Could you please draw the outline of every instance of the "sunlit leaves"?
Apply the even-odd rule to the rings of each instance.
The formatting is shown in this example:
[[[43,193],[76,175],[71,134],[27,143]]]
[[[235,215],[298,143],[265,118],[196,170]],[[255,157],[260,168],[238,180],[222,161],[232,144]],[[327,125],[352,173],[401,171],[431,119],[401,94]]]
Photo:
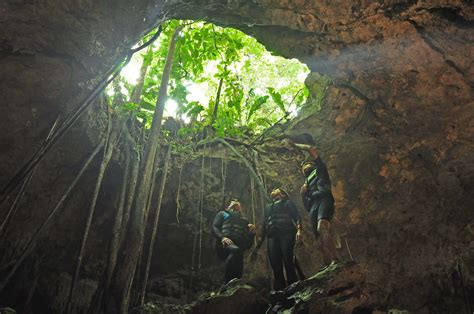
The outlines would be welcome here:
[[[276,105],[280,108],[283,113],[286,113],[284,102],[283,102],[281,94],[278,92],[272,87],[267,87],[267,91]]]
[[[191,116],[195,116],[194,117],[198,116],[201,112],[205,110],[204,106],[202,105],[198,102],[189,102],[187,106],[183,107],[183,113],[185,113]]]
[[[266,103],[269,97],[270,96],[266,95],[264,96],[260,96],[254,99],[251,103],[250,108],[247,114],[247,121],[251,121],[250,120],[257,110],[258,111],[262,106],[262,105]]]
[[[254,39],[235,29],[219,27],[209,23],[172,20],[168,22],[150,54],[144,54],[140,57],[150,65],[145,81],[140,105],[133,110],[141,112],[136,116],[146,121],[155,104],[168,46],[172,31],[178,24],[186,24],[178,43],[170,80],[169,97],[177,103],[177,115],[188,119],[193,123],[182,132],[198,132],[211,125],[217,136],[227,136],[258,133],[282,118],[290,115],[306,101],[308,94],[303,82],[308,71],[306,67],[297,61],[274,57],[260,44]],[[124,86],[130,93],[134,86]],[[222,90],[218,93],[219,83],[222,83]],[[214,116],[214,110],[217,105],[217,116]]]

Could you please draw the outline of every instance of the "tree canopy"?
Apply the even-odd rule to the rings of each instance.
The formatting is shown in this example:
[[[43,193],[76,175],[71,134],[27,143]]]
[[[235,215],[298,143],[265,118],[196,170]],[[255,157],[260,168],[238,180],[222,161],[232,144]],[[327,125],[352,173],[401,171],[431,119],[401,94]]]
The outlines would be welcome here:
[[[147,51],[135,56],[109,92],[111,103],[122,110],[133,111],[146,127],[150,126],[168,47],[173,30],[179,24],[184,24],[177,46],[169,86],[169,98],[167,102],[165,114],[187,122],[187,127],[181,129],[181,133],[198,132],[211,125],[217,136],[237,136],[243,134],[258,134],[281,119],[293,117],[308,97],[308,91],[304,84],[304,79],[309,71],[306,66],[294,59],[290,60],[275,55],[269,52],[255,39],[236,29],[219,27],[209,22],[168,21],[159,39]],[[144,78],[140,102],[124,101],[124,99],[130,100],[140,78],[139,67],[148,69]]]

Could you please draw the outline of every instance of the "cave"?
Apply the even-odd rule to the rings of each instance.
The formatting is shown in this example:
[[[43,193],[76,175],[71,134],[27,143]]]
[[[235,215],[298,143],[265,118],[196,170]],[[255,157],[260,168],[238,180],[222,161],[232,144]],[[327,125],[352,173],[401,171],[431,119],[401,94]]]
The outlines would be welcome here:
[[[299,295],[299,301],[284,308],[295,313],[471,313],[474,307],[474,126],[474,7],[468,0],[278,1],[256,0],[202,1],[90,1],[5,1],[0,4],[0,77],[2,114],[0,118],[0,187],[2,191],[0,249],[0,313],[83,313],[95,311],[94,296],[104,272],[113,219],[125,166],[123,158],[113,158],[105,173],[74,294],[73,306],[65,308],[97,175],[102,163],[95,158],[28,254],[22,259],[25,248],[81,169],[84,162],[101,141],[100,136],[108,127],[99,89],[145,34],[154,33],[163,22],[172,19],[208,21],[223,27],[233,27],[258,39],[267,49],[287,58],[297,58],[311,70],[305,82],[309,92],[308,105],[283,128],[266,137],[258,147],[271,163],[254,167],[269,184],[285,184],[292,199],[299,200],[300,176],[298,154],[281,148],[280,139],[307,133],[314,138],[329,170],[345,256],[352,262],[330,274],[300,282],[286,296]],[[142,313],[264,313],[271,301],[257,287],[267,286],[269,273],[264,254],[247,267],[245,278],[250,284],[221,299],[203,293],[215,290],[221,270],[210,229],[201,233],[199,265],[191,260],[195,216],[185,209],[194,210],[200,179],[201,162],[209,162],[209,171],[217,176],[221,170],[223,148],[208,150],[199,158],[183,166],[187,178],[184,191],[179,185],[180,168],[172,166],[165,191],[146,298],[147,307],[132,310]],[[248,165],[235,155],[227,160],[228,175],[236,179],[224,186],[245,203],[251,203],[250,185],[254,185]],[[316,273],[322,260],[318,250],[307,242],[299,256],[308,275]],[[53,126],[60,128],[87,102],[87,107],[43,156],[43,149]],[[206,203],[202,224],[210,225],[221,200],[211,192],[201,201]],[[317,111],[311,106],[321,75],[331,80]],[[123,291],[103,291],[115,296],[114,305],[101,310],[110,313],[123,312]],[[18,177],[33,158],[39,154],[42,158],[24,177]],[[181,196],[181,224],[176,221],[176,193],[185,191]],[[210,176],[205,178],[207,188],[218,193],[220,185]],[[21,189],[25,187],[13,216],[8,213]],[[313,239],[309,228],[304,228],[304,239]]]

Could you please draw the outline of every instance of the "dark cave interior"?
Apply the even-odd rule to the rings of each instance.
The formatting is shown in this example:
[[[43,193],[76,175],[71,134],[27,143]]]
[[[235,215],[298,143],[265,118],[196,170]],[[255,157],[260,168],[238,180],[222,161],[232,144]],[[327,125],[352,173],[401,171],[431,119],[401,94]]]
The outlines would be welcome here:
[[[474,8],[468,0],[280,1],[161,1],[143,0],[131,1],[4,1],[0,6],[0,101],[5,113],[0,116],[0,186],[3,190],[14,175],[39,150],[58,116],[61,123],[71,116],[98,83],[125,57],[131,47],[160,23],[171,18],[204,20],[242,30],[279,55],[300,60],[312,70],[305,82],[311,96],[296,118],[270,133],[253,149],[237,146],[269,190],[278,185],[287,187],[291,198],[299,202],[301,153],[281,148],[281,139],[307,133],[314,137],[331,175],[338,230],[343,240],[342,255],[344,260],[354,259],[308,279],[285,291],[284,300],[297,300],[273,311],[287,310],[296,313],[463,313],[474,306],[474,197],[474,57]],[[253,210],[260,210],[262,198],[247,164],[223,145],[213,144],[198,150],[197,157],[189,160],[173,153],[165,189],[144,307],[133,310],[142,313],[264,313],[270,304],[280,301],[267,298],[270,276],[264,248],[255,261],[247,263],[243,277],[246,284],[216,296],[223,266],[215,255],[215,242],[208,227],[196,234],[196,203],[202,185],[205,191],[201,204],[204,225],[210,225],[216,212],[222,208],[222,190],[245,203],[244,212],[255,222]],[[102,98],[98,96],[36,167],[16,211],[0,235],[0,309],[9,307],[20,313],[64,313],[82,236],[101,161],[96,157],[12,276],[8,277],[41,224],[66,191],[108,127]],[[110,160],[98,198],[70,313],[94,312],[94,296],[104,274],[114,218],[125,169],[125,151],[118,152]],[[315,275],[323,262],[312,240],[308,217],[304,215],[303,239],[309,239],[295,250],[305,272]],[[324,94],[320,111],[314,104],[319,75],[327,75],[333,81]],[[114,305],[101,310],[113,314],[124,308],[121,290],[104,291]],[[21,186],[17,187],[0,207],[2,225]],[[192,263],[196,237],[199,241],[199,267]],[[176,128],[170,121],[163,129]],[[145,244],[151,230],[145,229]],[[155,179],[157,189],[162,172]],[[226,180],[221,180],[225,164]]]

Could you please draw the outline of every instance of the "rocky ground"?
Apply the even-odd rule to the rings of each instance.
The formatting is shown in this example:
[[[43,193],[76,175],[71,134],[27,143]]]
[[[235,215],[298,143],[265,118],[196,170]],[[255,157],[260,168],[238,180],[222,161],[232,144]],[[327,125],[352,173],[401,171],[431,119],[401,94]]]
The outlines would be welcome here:
[[[386,303],[386,297],[380,289],[367,283],[363,269],[353,261],[330,266],[307,279],[298,282],[277,293],[265,291],[239,281],[233,283],[220,291],[203,294],[194,302],[184,305],[173,305],[151,302],[140,308],[134,310],[135,314],[162,313],[230,313],[234,314],[243,313],[326,313],[352,313],[356,314],[373,313],[410,313],[406,311],[401,311],[394,309],[390,309]]]

